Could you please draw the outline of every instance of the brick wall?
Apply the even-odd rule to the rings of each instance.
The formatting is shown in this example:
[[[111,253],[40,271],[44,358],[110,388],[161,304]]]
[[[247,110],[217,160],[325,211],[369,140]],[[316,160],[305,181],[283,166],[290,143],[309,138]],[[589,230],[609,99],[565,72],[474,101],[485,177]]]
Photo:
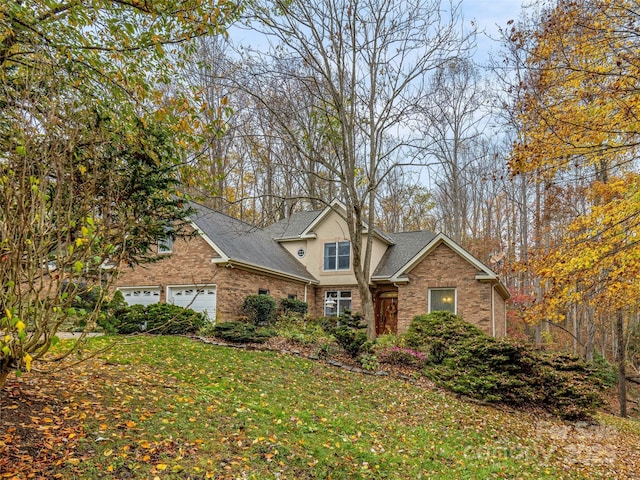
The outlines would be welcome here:
[[[457,314],[467,321],[476,325],[488,334],[492,335],[492,284],[475,281],[475,276],[478,272],[475,268],[446,245],[441,244],[409,272],[408,276],[410,280],[407,285],[399,285],[398,292],[398,333],[405,332],[414,316],[428,312],[428,297],[430,288],[455,288],[457,296]],[[495,291],[494,304],[496,335],[502,332],[505,323],[504,301],[499,294]]]
[[[189,285],[204,284],[217,286],[217,319],[221,321],[232,320],[240,315],[240,307],[245,296],[258,293],[258,289],[266,289],[277,301],[291,294],[296,295],[299,300],[305,300],[305,284],[271,275],[232,267],[221,266],[210,261],[218,255],[202,237],[187,239],[174,241],[173,253],[161,261],[124,271],[116,281],[116,286],[161,286],[160,302],[166,301],[166,286],[171,285]],[[477,325],[487,333],[492,334],[491,313],[492,285],[475,280],[476,269],[444,244],[440,245],[408,274],[410,283],[398,286],[398,333],[405,332],[414,316],[427,313],[429,288],[451,287],[457,290],[457,313],[466,320]],[[331,290],[352,290],[352,310],[360,313],[362,309],[357,286],[316,286],[306,285],[306,300],[309,305],[309,313],[313,316],[323,316],[325,292]],[[506,335],[506,317],[504,300],[497,292],[493,292],[496,336]]]
[[[296,295],[299,300],[305,300],[305,283],[280,278],[273,275],[218,265],[210,260],[218,256],[209,244],[200,236],[184,240],[179,239],[174,242],[173,253],[159,262],[139,266],[123,271],[115,283],[116,287],[133,286],[161,286],[161,302],[166,302],[166,286],[171,285],[191,285],[204,284],[217,286],[217,320],[222,321],[232,320],[240,315],[240,308],[245,296],[258,293],[258,289],[266,289],[277,301],[291,294]],[[307,286],[307,297],[311,304],[315,303],[314,286]]]

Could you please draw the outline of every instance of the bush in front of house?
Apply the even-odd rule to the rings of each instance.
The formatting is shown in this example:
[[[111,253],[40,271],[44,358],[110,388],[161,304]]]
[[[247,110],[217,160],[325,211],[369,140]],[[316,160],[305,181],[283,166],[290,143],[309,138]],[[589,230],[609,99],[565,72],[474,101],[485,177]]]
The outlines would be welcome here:
[[[213,328],[212,331],[213,336],[232,343],[264,343],[272,336],[272,332],[268,330],[259,328],[252,324],[241,322],[234,321],[230,322],[224,322],[216,324]]]
[[[205,314],[195,311],[191,309],[165,303],[155,303],[147,306],[146,310],[147,316],[147,326],[146,331],[149,333],[165,335],[180,334],[192,334],[198,332],[205,324],[208,320]]]
[[[352,358],[356,358],[361,353],[367,344],[366,325],[363,321],[362,315],[358,313],[353,314],[348,310],[345,311],[339,315],[336,325],[331,331],[339,346]]]
[[[195,333],[205,325],[207,319],[205,315],[193,310],[170,304],[159,303],[146,306],[142,305],[134,305],[117,308],[110,317],[108,325],[103,325],[116,333],[123,334],[145,333],[163,335],[175,335]]]
[[[283,314],[288,315],[293,315],[306,316],[308,309],[308,303],[297,299],[287,298],[283,298],[280,302],[280,309]]]
[[[516,406],[530,405],[543,408],[564,418],[581,418],[590,416],[602,402],[601,393],[601,383],[590,366],[576,357],[564,354],[546,354],[529,345],[517,341],[492,338],[455,315],[447,312],[435,312],[431,314],[415,317],[406,336],[407,346],[424,353],[426,360],[425,375],[436,383],[457,393],[489,402],[498,402]]]
[[[427,357],[425,353],[420,351],[398,346],[379,348],[381,347],[373,346],[380,363],[395,365],[409,366],[419,368],[424,367],[427,362]]]
[[[250,295],[246,296],[241,307],[242,312],[248,319],[252,323],[257,326],[261,326],[268,325],[275,320],[276,316],[277,306],[276,300],[268,295],[260,294],[258,295]]]

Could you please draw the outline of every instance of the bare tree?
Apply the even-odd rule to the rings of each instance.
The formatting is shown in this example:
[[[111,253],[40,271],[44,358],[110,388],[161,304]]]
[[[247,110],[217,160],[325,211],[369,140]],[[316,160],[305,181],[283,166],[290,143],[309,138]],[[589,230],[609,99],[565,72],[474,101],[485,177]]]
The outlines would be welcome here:
[[[398,168],[390,172],[378,188],[376,205],[378,209],[376,216],[378,224],[383,230],[392,232],[422,230],[436,230],[434,212],[435,204],[431,194],[421,182],[420,176],[405,169]]]
[[[424,132],[429,142],[429,152],[436,160],[432,178],[436,189],[437,206],[441,211],[443,231],[451,236],[456,242],[463,242],[469,236],[472,208],[472,187],[481,180],[475,176],[485,150],[483,143],[483,136],[488,116],[485,108],[488,96],[480,84],[479,72],[470,59],[455,58],[438,69],[437,73],[433,76],[431,94],[424,99],[424,114],[428,120],[425,125]]]
[[[458,24],[458,6],[453,4],[443,7],[439,1],[321,0],[317,2],[256,1],[250,8],[254,27],[269,38],[275,48],[262,52],[262,58],[288,58],[304,66],[300,71],[289,71],[284,79],[292,78],[304,85],[312,102],[315,133],[322,138],[320,151],[300,133],[302,127],[290,113],[271,108],[287,139],[308,162],[306,166],[319,165],[339,187],[340,196],[346,207],[346,216],[352,247],[352,262],[370,338],[375,337],[373,301],[369,285],[373,231],[364,227],[376,225],[376,193],[382,180],[395,168],[404,163],[411,164],[418,156],[415,149],[418,143],[413,126],[420,122],[418,105],[430,86],[428,79],[430,74],[461,55],[467,45]],[[263,68],[251,73],[263,80],[278,73]],[[254,94],[269,109],[269,98],[262,98],[258,92]]]

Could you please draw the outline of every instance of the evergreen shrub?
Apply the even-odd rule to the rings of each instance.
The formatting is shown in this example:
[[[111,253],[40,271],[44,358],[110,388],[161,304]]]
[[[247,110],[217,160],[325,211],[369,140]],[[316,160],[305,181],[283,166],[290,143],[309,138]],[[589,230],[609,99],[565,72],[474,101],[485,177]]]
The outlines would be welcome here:
[[[234,343],[264,343],[273,335],[271,331],[259,328],[254,325],[247,323],[234,321],[232,322],[225,322],[216,324],[212,332],[215,337]]]
[[[198,332],[208,321],[204,314],[172,304],[158,303],[146,306],[142,305],[120,306],[101,320],[101,325],[105,330],[121,334],[145,333],[163,335],[171,335],[190,334]]]
[[[305,302],[297,299],[283,298],[280,302],[280,309],[284,314],[289,315],[295,315],[306,316],[308,309],[308,304]]]
[[[261,294],[257,295],[250,295],[246,296],[241,307],[242,312],[254,325],[261,326],[268,325],[275,320],[277,307],[276,300],[268,295]]]
[[[356,358],[365,349],[365,345],[367,345],[366,326],[363,321],[362,315],[358,313],[352,314],[349,310],[345,310],[338,318],[336,325],[331,332],[339,346],[352,358]]]
[[[425,353],[426,359],[425,375],[438,384],[454,392],[490,402],[498,402],[516,406],[530,405],[543,408],[564,418],[576,419],[590,416],[602,402],[601,393],[602,384],[595,374],[595,369],[576,357],[565,354],[547,354],[537,350],[532,346],[518,341],[492,338],[454,314],[446,312],[436,312],[415,317],[406,336],[407,346]]]

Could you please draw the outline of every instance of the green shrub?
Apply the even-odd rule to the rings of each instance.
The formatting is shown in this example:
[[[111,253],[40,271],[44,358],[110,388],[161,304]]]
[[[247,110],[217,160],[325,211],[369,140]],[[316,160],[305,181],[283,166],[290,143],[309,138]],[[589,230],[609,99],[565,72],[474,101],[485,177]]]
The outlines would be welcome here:
[[[283,298],[280,302],[280,308],[283,313],[288,314],[296,314],[301,316],[305,316],[308,310],[308,304],[305,302],[297,299]]]
[[[339,346],[351,357],[356,358],[362,352],[363,348],[367,342],[367,338],[365,330],[366,326],[363,322],[362,316],[359,313],[353,314],[348,310],[346,310],[338,316],[337,326],[333,329],[332,334],[335,338]]]
[[[142,333],[146,328],[147,317],[146,312],[146,307],[143,305],[131,305],[118,311],[114,316],[113,326],[117,333],[122,334]]]
[[[380,363],[376,355],[371,353],[361,354],[359,361],[362,368],[367,371],[373,372],[379,370]]]
[[[601,380],[604,386],[608,387],[612,387],[616,385],[619,379],[618,376],[618,370],[616,365],[610,363],[603,355],[596,351],[594,355],[593,366],[594,367],[596,376]]]
[[[347,354],[353,358],[355,358],[360,354],[361,348],[367,340],[366,333],[359,331],[353,329],[342,325],[334,330],[333,334],[338,344]]]
[[[125,313],[129,307],[125,300],[121,291],[116,290],[110,300],[105,299],[105,301],[102,306],[102,310],[98,318],[97,323],[106,333],[112,333],[110,334],[118,333],[118,326],[120,322],[118,318],[125,314]]]
[[[321,317],[311,320],[320,326],[326,333],[330,334],[334,331],[338,324],[338,317]]]
[[[322,329],[319,325],[311,323],[310,324],[296,325],[282,325],[278,324],[276,328],[279,336],[281,337],[302,345],[310,345],[317,344],[330,338]]]
[[[278,332],[278,336],[302,345],[308,345],[331,341],[332,339],[330,335],[324,331],[319,322],[312,320],[303,318],[297,314],[280,314],[274,326]]]
[[[255,325],[267,325],[275,320],[276,312],[276,302],[274,298],[268,295],[248,295],[244,300],[241,309],[244,315]]]
[[[498,340],[486,335],[476,327],[465,322],[461,318],[446,312],[436,312],[429,315],[416,317],[410,326],[407,336],[407,344],[425,354],[426,362],[424,374],[437,383],[457,393],[492,402],[500,402],[516,406],[533,405],[544,408],[564,418],[578,418],[590,415],[602,401],[600,393],[601,384],[590,367],[579,359],[569,355],[550,355],[539,352],[531,346],[511,340]]]
[[[398,335],[391,333],[387,333],[376,337],[375,343],[374,350],[378,351],[385,348],[400,347],[406,347],[406,339],[404,335]]]
[[[425,315],[416,316],[410,325],[405,338],[408,347],[418,347],[435,343],[441,343],[450,346],[460,344],[471,338],[483,338],[487,336],[477,327],[465,321],[451,312],[440,311]]]
[[[102,325],[106,330],[121,334],[146,333],[163,335],[195,333],[207,323],[206,317],[201,313],[175,305],[160,303],[146,306],[140,305],[135,305],[117,308],[109,317],[101,319]]]
[[[216,324],[212,331],[214,336],[233,343],[263,343],[270,338],[274,333],[265,329],[260,329],[251,324],[240,322],[225,322]]]
[[[205,322],[204,326],[199,329],[198,334],[199,335],[205,337],[209,337],[214,336],[215,323],[208,321],[206,322]]]
[[[122,308],[126,308],[128,306],[121,291],[120,290],[116,290],[113,295],[112,298],[105,303],[105,306],[107,309],[115,311]]]
[[[427,355],[423,352],[407,348],[395,346],[391,347],[381,347],[377,346],[375,349],[378,358],[381,363],[385,363],[393,365],[399,365],[410,366],[420,368],[425,366],[427,362]]]
[[[191,309],[165,303],[150,304],[146,309],[147,317],[146,332],[154,334],[168,335],[177,334],[190,334],[198,332],[205,324],[208,320],[204,314]]]

